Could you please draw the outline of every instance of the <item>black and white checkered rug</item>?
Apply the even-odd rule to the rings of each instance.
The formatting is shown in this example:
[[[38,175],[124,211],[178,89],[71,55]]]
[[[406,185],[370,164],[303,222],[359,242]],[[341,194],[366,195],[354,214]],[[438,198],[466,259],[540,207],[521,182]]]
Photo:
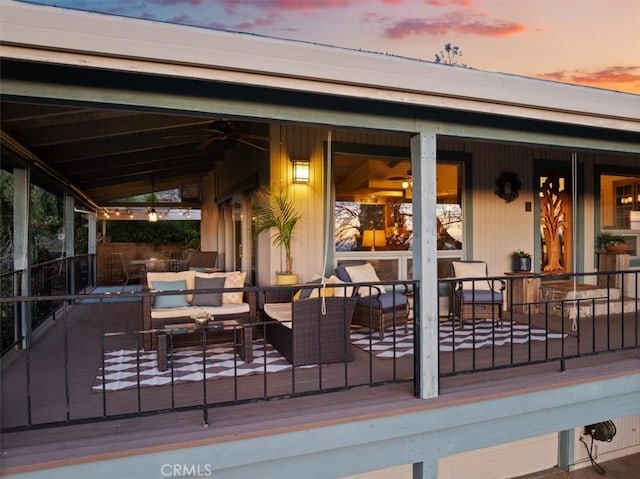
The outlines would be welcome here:
[[[522,344],[531,341],[543,341],[562,338],[563,334],[547,332],[545,329],[531,328],[527,325],[505,322],[500,326],[490,321],[476,321],[475,328],[470,324],[465,324],[462,328],[458,326],[454,327],[450,322],[440,324],[439,340],[441,352],[450,352],[455,350],[472,349],[477,349],[493,345],[497,347],[509,344]],[[406,335],[403,327],[396,328],[395,335],[393,330],[385,331],[384,338],[380,341],[377,331],[370,335],[368,329],[359,329],[351,332],[351,340],[353,344],[367,351],[373,351],[376,357],[383,358],[399,358],[413,354],[413,326],[409,325]]]
[[[511,343],[520,344],[530,341],[542,341],[562,338],[561,334],[548,332],[543,329],[530,328],[526,325],[506,322],[500,327],[487,320],[486,322],[476,322],[475,332],[469,323],[463,327],[453,328],[450,322],[440,325],[440,351],[444,352],[456,350],[487,347],[492,345],[501,346]],[[172,370],[159,371],[157,367],[157,356],[155,351],[140,351],[138,355],[136,350],[118,350],[105,353],[105,362],[104,387],[105,391],[115,391],[136,388],[138,384],[138,360],[140,387],[169,385],[172,380]],[[270,344],[261,339],[254,341],[254,362],[246,363],[234,354],[233,346],[224,344],[212,346],[207,349],[206,362],[206,378],[211,379],[286,371],[291,369],[291,364],[276,350]],[[352,344],[367,351],[371,351],[379,358],[397,358],[413,355],[413,330],[410,324],[405,335],[404,327],[397,328],[395,332],[387,329],[383,341],[379,341],[377,331],[371,336],[366,328],[352,331],[351,336]],[[203,368],[202,348],[180,348],[175,351],[173,356],[173,384],[203,380]],[[99,393],[103,390],[103,375],[100,367],[91,391]]]
[[[105,353],[105,368],[104,383],[105,391],[113,391],[136,388],[138,383],[138,369],[137,365],[139,356],[139,381],[141,387],[168,385],[172,380],[171,364],[167,371],[159,371],[157,365],[157,356],[155,351],[140,351],[138,357],[137,350],[118,350]],[[254,341],[254,362],[245,364],[234,352],[232,345],[221,344],[208,348],[206,356],[206,379],[222,378],[268,373],[289,370],[293,366],[269,344],[260,339]],[[173,384],[203,380],[203,360],[201,348],[180,348],[173,353]],[[92,388],[92,392],[101,392],[103,388],[103,377],[101,367]]]

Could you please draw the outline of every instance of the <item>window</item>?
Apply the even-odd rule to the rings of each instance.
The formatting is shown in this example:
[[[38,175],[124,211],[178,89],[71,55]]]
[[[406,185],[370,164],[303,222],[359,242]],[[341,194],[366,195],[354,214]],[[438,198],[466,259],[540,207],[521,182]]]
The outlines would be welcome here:
[[[413,185],[409,160],[371,158],[341,155],[336,157],[336,199],[334,215],[335,221],[335,251],[368,251],[411,250],[413,238],[413,206],[411,201]],[[438,250],[462,252],[463,244],[463,214],[461,196],[461,183],[462,167],[460,163],[439,162],[437,166],[437,201],[436,214],[438,241]]]
[[[640,211],[640,178],[616,175],[602,174],[600,182],[600,193],[601,229],[625,230],[634,229],[640,229],[640,224],[636,226],[636,215],[631,213]],[[634,225],[631,224],[633,215]]]
[[[631,266],[637,266],[640,260],[640,176],[629,174],[623,170],[617,172],[604,172],[600,174],[600,190],[599,207],[600,215],[599,219],[600,231],[606,231],[621,235],[625,240],[629,247],[627,251],[631,258]]]

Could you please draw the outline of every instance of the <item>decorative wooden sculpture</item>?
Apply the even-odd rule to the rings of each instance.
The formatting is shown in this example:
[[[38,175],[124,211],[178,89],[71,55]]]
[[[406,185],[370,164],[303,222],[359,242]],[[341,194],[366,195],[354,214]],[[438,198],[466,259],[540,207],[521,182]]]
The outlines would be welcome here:
[[[542,271],[547,273],[560,272],[568,272],[571,268],[570,262],[571,254],[571,197],[565,188],[561,188],[558,176],[548,176],[541,187],[541,231],[546,249],[546,253],[543,257]]]

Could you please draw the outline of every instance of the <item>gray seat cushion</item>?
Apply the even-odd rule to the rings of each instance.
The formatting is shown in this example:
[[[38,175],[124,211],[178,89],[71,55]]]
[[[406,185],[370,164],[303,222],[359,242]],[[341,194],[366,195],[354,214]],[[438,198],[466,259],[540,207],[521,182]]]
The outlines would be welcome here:
[[[459,290],[454,293],[459,296],[466,302],[501,302],[503,297],[502,293],[493,291],[483,290],[465,290],[461,291]]]
[[[407,302],[407,297],[399,292],[387,292],[376,296],[367,296],[359,298],[358,304],[369,306],[373,308],[385,310],[406,306]]]

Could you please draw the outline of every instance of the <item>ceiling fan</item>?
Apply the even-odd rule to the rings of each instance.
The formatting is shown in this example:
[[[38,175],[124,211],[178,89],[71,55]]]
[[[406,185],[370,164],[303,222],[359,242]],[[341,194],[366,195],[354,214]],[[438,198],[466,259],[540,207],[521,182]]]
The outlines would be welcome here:
[[[413,184],[411,170],[410,168],[408,171],[407,169],[406,175],[395,176],[387,178],[388,181],[402,181],[401,185],[403,190],[407,190],[412,189]]]
[[[195,131],[191,133],[187,133],[180,135],[171,135],[164,138],[187,138],[192,137],[196,138],[203,137],[203,138],[194,149],[201,150],[205,149],[215,142],[221,142],[228,141],[242,143],[262,151],[268,151],[268,147],[260,145],[255,142],[249,140],[255,140],[269,142],[269,137],[259,135],[237,132],[235,126],[232,122],[225,120],[217,120],[200,127]]]

